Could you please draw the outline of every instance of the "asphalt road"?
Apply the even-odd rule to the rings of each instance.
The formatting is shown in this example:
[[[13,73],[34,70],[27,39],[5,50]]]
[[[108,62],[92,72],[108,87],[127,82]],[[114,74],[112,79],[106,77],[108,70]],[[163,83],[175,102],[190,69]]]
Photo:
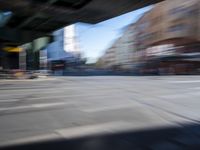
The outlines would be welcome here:
[[[155,139],[152,143],[145,146],[140,144],[135,146],[140,148],[153,149],[174,149],[187,146],[199,146],[200,142],[199,138],[200,134],[199,122],[200,118],[200,76],[155,76],[139,77],[107,76],[91,77],[54,77],[41,79],[27,80],[0,80],[0,146],[49,140],[60,139],[75,139],[97,135],[127,133],[138,133],[138,139],[141,141],[134,141],[137,143],[142,141],[141,136],[145,135],[146,142],[151,139]],[[161,137],[155,136],[153,130],[162,129],[162,131],[154,131],[165,136],[162,142],[155,140]],[[92,145],[99,147],[99,142],[96,141],[91,143],[82,149],[98,149],[90,146]],[[128,141],[118,143],[122,144],[122,147],[127,146],[132,148],[136,147],[127,143],[135,143]],[[70,149],[78,149],[76,143]],[[174,133],[179,133],[174,135],[170,134],[172,128]],[[137,131],[148,132],[141,135]],[[115,149],[120,149],[120,146],[116,146]]]

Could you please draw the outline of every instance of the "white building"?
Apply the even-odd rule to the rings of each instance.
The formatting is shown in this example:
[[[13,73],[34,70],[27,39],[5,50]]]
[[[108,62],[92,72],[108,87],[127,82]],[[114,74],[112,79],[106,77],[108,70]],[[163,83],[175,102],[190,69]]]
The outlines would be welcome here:
[[[102,61],[105,61],[103,63],[106,68],[109,68],[115,65],[116,63],[116,58],[115,49],[117,49],[113,46],[108,49],[107,50],[102,58]]]
[[[63,29],[63,45],[64,51],[69,52],[76,54],[79,54],[80,52],[80,50],[76,36],[76,32],[75,25],[71,25],[66,27]]]
[[[101,60],[104,60],[106,65],[105,67],[119,66],[121,68],[127,69],[131,68],[133,63],[134,63],[134,53],[136,49],[135,48],[135,28],[134,24],[132,24],[126,27],[124,32],[122,36],[116,40],[110,48],[106,50],[106,51],[102,58],[104,58]]]

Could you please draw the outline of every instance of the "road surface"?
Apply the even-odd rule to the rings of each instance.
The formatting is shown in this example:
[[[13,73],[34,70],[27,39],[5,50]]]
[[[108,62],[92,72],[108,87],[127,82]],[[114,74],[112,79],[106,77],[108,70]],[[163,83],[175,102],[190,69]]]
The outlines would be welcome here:
[[[140,141],[130,141],[131,134],[128,140],[122,140],[124,137],[119,136],[120,142],[108,145],[111,146],[117,145],[115,149],[131,148],[150,149],[179,149],[195,147],[200,145],[199,139],[200,133],[199,121],[200,117],[200,76],[131,76],[127,77],[123,76],[94,76],[92,77],[53,77],[41,79],[27,80],[0,80],[0,147],[17,144],[42,141],[48,140],[61,139],[65,140],[82,138],[96,135],[100,136],[123,133],[138,133],[134,137],[140,137]],[[83,149],[99,149],[89,146],[94,146],[101,147],[102,143],[98,141],[93,141],[86,146],[82,144]],[[155,140],[148,144],[131,145],[134,143],[140,143],[143,139],[143,135],[146,142]],[[77,149],[77,145],[71,145],[71,149]],[[105,147],[102,149],[110,149],[110,147]],[[162,141],[158,141],[159,138],[163,138]],[[162,131],[155,131],[159,129]]]

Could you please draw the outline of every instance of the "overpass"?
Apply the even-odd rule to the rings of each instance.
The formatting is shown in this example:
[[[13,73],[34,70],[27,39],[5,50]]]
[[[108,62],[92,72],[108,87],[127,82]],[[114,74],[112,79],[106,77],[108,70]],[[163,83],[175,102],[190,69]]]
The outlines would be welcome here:
[[[25,43],[30,42],[35,39],[44,36],[48,36],[52,31],[77,22],[81,22],[94,24],[131,11],[153,4],[163,0],[99,0],[0,0],[0,44],[4,46],[11,45],[20,45]]]

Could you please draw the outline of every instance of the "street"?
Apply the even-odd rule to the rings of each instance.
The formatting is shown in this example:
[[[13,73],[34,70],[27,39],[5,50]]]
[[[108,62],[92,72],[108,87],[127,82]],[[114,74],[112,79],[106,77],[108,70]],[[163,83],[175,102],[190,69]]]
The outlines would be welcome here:
[[[175,128],[191,125],[198,124],[200,119],[200,76],[113,76],[106,76],[80,77],[50,77],[42,79],[26,80],[0,80],[0,146],[8,145],[18,143],[27,143],[32,141],[36,141],[52,139],[69,139],[89,136],[91,135],[124,132],[131,131],[131,132],[162,128],[174,127]],[[195,134],[200,135],[199,127]],[[159,149],[154,146],[149,149]],[[196,144],[200,144],[198,139]],[[182,146],[187,143],[183,142]]]

